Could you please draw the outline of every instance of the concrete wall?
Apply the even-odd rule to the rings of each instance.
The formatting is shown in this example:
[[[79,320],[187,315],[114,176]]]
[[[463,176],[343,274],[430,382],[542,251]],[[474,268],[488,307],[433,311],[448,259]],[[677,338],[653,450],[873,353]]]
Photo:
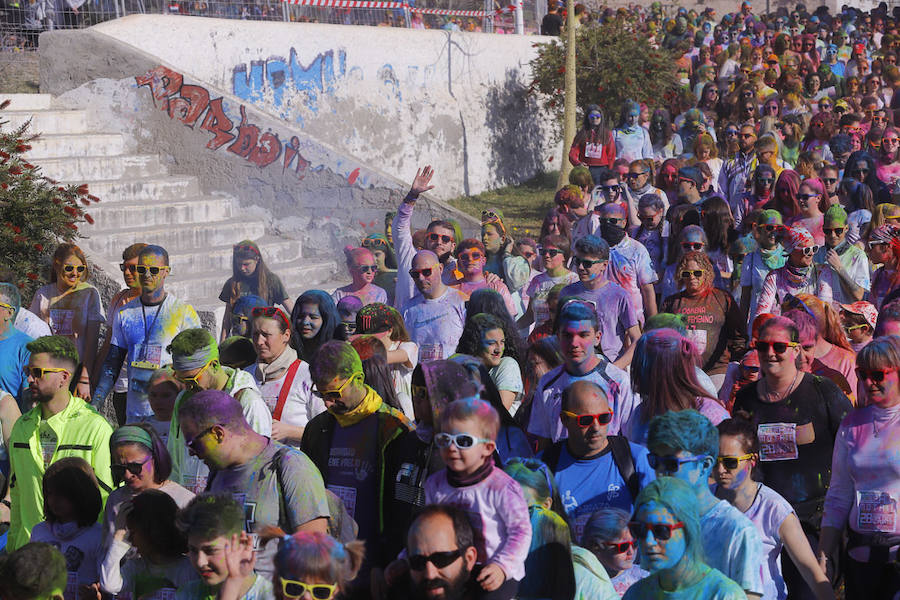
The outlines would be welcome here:
[[[405,181],[422,163],[434,164],[440,181],[436,197],[449,198],[521,181],[534,175],[557,153],[535,103],[523,92],[530,76],[529,61],[535,56],[537,37],[314,24],[241,21],[140,14],[95,26],[93,31],[145,52],[192,80],[231,94],[242,101],[299,128],[304,135]]]

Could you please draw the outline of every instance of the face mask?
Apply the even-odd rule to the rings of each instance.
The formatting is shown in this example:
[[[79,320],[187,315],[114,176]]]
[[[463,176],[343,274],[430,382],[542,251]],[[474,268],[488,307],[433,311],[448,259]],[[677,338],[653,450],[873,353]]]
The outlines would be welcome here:
[[[617,245],[625,237],[626,233],[625,228],[620,226],[609,223],[601,222],[600,226],[601,236],[611,247]]]

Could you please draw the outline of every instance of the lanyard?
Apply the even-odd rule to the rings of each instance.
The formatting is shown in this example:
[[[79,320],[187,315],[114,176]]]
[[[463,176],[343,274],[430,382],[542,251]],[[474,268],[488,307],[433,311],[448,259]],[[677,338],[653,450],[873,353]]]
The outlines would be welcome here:
[[[146,352],[146,348],[150,333],[155,325],[157,321],[160,311],[165,300],[158,305],[153,320],[148,326],[146,318],[145,306],[143,302],[141,302],[142,313],[144,329],[144,334],[143,345],[145,354]]]

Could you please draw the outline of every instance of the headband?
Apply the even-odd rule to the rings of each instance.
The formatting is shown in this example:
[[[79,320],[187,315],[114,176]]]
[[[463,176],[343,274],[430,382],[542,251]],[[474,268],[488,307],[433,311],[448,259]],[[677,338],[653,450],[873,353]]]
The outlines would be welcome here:
[[[219,353],[218,348],[215,344],[211,344],[198,349],[192,354],[184,356],[178,355],[173,355],[173,368],[177,371],[187,371],[200,368],[215,360],[219,360]]]
[[[140,427],[132,425],[125,425],[115,430],[112,434],[110,440],[110,446],[114,446],[127,443],[135,443],[140,444],[152,450],[154,444],[151,435],[145,430]]]

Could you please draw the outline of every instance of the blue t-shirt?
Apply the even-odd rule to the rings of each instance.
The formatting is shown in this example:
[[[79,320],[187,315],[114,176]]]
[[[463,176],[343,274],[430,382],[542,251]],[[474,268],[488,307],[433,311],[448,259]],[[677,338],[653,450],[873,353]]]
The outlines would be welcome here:
[[[555,475],[563,505],[574,525],[576,540],[580,540],[585,524],[592,513],[601,508],[613,507],[632,513],[634,500],[614,461],[610,445],[598,455],[585,459],[576,459],[568,452],[567,444],[563,444]],[[656,477],[647,460],[648,451],[645,447],[629,442],[629,443],[641,489]]]
[[[22,393],[27,383],[23,368],[28,364],[30,353],[25,346],[33,339],[18,330],[13,329],[11,334],[7,338],[0,340],[0,390],[5,391],[14,396],[21,403]]]

